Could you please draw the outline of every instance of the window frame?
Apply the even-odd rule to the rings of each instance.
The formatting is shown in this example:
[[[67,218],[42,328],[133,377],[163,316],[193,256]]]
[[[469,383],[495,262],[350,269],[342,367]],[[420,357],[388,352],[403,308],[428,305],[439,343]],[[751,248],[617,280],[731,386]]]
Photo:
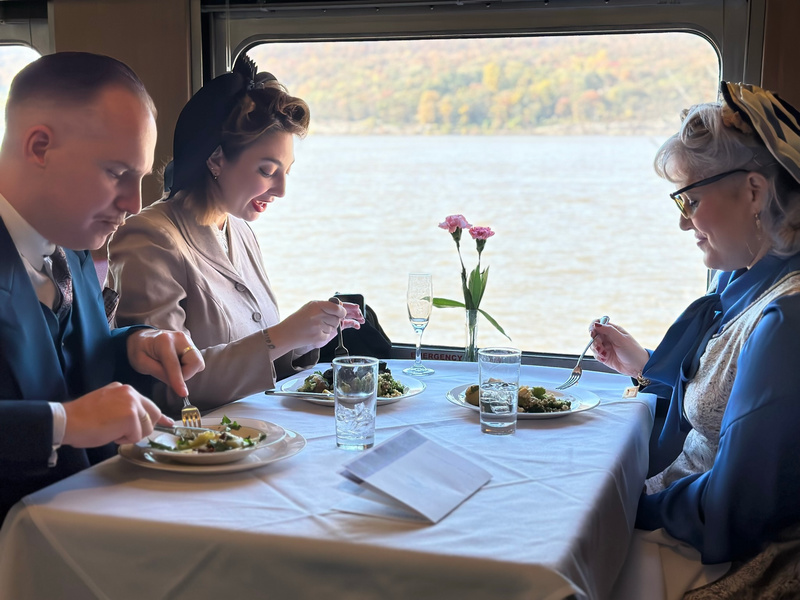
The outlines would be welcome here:
[[[706,38],[718,52],[723,80],[759,83],[761,79],[766,0],[580,0],[385,0],[381,1],[335,0],[308,2],[289,0],[273,3],[267,8],[253,0],[245,0],[234,5],[218,0],[193,0],[193,85],[195,90],[202,86],[202,81],[227,71],[237,55],[258,42],[365,40],[586,34],[599,33],[648,33],[670,31],[693,32]]]
[[[52,33],[49,26],[50,7],[43,1],[20,2],[16,1],[0,2],[0,45],[20,45],[30,47],[41,55],[49,54],[54,52]]]
[[[193,89],[199,89],[203,82],[229,70],[236,56],[257,44],[280,42],[380,41],[385,40],[480,37],[520,37],[582,34],[682,32],[698,34],[708,40],[718,54],[723,80],[760,83],[767,0],[563,0],[386,0],[379,2],[364,0],[334,0],[311,2],[296,0],[286,0],[264,7],[251,0],[232,5],[226,0],[192,0]],[[576,355],[525,351],[523,363],[571,368]],[[458,359],[461,350],[452,347],[424,345],[426,358]],[[394,344],[393,358],[407,358],[412,345]],[[592,370],[611,371],[591,358],[585,365]]]

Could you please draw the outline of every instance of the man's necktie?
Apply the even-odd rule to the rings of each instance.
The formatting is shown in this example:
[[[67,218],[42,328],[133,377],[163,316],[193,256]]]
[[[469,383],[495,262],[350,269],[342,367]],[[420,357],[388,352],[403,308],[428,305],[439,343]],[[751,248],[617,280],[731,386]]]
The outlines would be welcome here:
[[[56,247],[56,251],[50,256],[52,263],[52,270],[54,282],[61,292],[61,302],[55,310],[57,317],[61,320],[67,313],[72,306],[73,298],[73,293],[72,280],[64,250],[60,247]]]
[[[102,292],[107,320],[111,329],[115,328],[115,316],[119,301],[119,294],[114,290],[108,287],[105,287]]]

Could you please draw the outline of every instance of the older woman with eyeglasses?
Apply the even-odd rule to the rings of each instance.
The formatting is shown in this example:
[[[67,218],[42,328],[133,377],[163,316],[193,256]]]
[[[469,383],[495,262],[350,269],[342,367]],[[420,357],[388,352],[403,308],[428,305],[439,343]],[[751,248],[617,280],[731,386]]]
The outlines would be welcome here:
[[[645,388],[671,400],[650,461],[650,477],[640,498],[635,527],[652,532],[643,537],[664,546],[685,547],[674,555],[697,553],[688,561],[698,569],[694,586],[716,578],[727,569],[727,561],[746,561],[767,568],[778,549],[787,550],[777,542],[800,522],[800,210],[800,113],[775,95],[754,86],[722,82],[722,102],[695,106],[684,113],[680,131],[665,142],[655,157],[656,172],[680,188],[670,195],[680,210],[679,227],[693,232],[706,266],[717,271],[707,294],[688,306],[652,353],[638,344],[629,333],[614,323],[592,325],[595,356],[603,363],[649,387]],[[730,575],[713,585],[730,587],[736,576]],[[727,597],[728,587],[716,589],[714,598]],[[793,545],[789,551],[800,557],[800,550]]]

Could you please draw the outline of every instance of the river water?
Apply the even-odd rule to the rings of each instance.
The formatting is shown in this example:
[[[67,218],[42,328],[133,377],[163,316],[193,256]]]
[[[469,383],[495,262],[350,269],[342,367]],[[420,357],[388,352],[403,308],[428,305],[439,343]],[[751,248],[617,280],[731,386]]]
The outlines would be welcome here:
[[[286,197],[275,201],[253,226],[261,242],[265,262],[284,317],[308,300],[328,298],[333,292],[362,293],[393,342],[415,341],[404,305],[408,272],[432,272],[435,295],[463,301],[458,255],[452,237],[437,226],[448,214],[463,213],[472,224],[492,227],[497,234],[488,240],[481,262],[491,270],[481,307],[496,319],[512,339],[510,344],[526,350],[577,354],[586,343],[589,321],[606,314],[651,348],[682,309],[705,290],[706,271],[692,234],[678,229],[678,211],[668,194],[675,187],[653,174],[652,159],[663,139],[643,136],[311,136],[295,143],[296,162],[291,171]],[[428,344],[463,346],[465,337],[463,309],[435,309],[423,339]],[[478,337],[479,346],[510,343],[481,316]],[[468,272],[478,259],[473,241],[465,234],[461,249]]]

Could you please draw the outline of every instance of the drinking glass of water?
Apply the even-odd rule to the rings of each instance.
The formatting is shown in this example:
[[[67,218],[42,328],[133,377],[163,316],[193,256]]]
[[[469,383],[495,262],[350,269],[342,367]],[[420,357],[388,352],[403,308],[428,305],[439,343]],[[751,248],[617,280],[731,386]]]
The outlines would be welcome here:
[[[421,341],[424,330],[428,324],[433,305],[432,274],[411,273],[408,280],[407,297],[407,306],[410,323],[417,334],[415,361],[414,365],[403,370],[404,373],[415,376],[425,376],[434,373],[434,369],[426,367],[421,363]]]
[[[480,418],[482,432],[499,435],[513,434],[516,430],[519,381],[521,358],[521,351],[513,348],[483,348],[478,350],[479,380],[479,396]]]
[[[337,357],[333,361],[336,441],[338,447],[348,450],[364,450],[374,446],[374,439],[378,384],[378,359],[370,357],[352,356],[350,357]]]

